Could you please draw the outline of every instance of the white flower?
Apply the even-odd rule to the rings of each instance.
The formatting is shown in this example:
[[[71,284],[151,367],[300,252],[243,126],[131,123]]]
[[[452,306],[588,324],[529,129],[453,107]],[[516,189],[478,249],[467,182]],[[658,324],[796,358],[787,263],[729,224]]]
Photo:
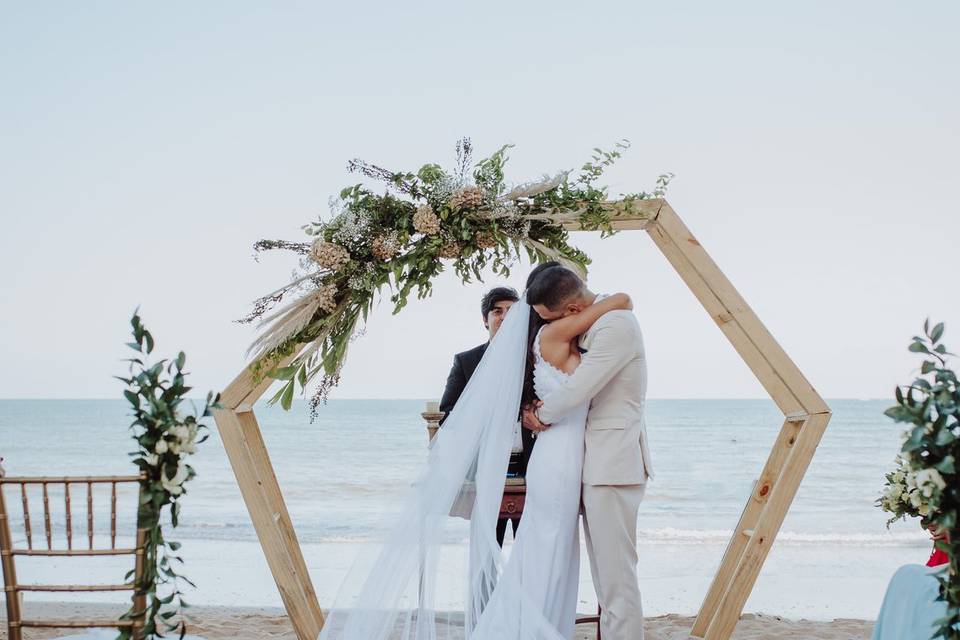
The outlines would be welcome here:
[[[189,437],[189,431],[186,426],[181,425],[177,425],[168,431],[177,438],[180,442],[187,440]]]
[[[181,446],[181,451],[187,454],[194,454],[196,451],[196,444],[192,441],[188,441]]]
[[[183,491],[182,483],[187,479],[189,472],[185,464],[182,461],[178,463],[177,471],[172,478],[168,478],[165,469],[160,473],[161,484],[166,491],[172,495],[180,495]]]
[[[919,508],[923,502],[923,497],[919,491],[914,490],[909,493],[909,501],[911,505],[915,508]]]
[[[142,456],[149,466],[153,467],[158,464],[159,458],[156,454],[147,454]]]
[[[918,513],[922,516],[926,516],[930,513],[930,508],[928,504],[924,503],[925,504],[921,504],[918,508]]]
[[[161,438],[155,445],[155,453],[162,455],[168,451],[168,444],[166,440]]]
[[[939,472],[936,469],[930,468],[920,470],[916,474],[916,483],[925,497],[932,497],[935,492],[945,489],[946,484]]]

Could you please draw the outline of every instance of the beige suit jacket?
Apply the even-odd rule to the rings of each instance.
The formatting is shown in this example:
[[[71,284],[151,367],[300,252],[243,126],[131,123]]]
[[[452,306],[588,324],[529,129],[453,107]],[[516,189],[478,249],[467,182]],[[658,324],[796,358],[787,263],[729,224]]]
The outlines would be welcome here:
[[[645,399],[647,383],[646,361],[641,331],[636,318],[631,311],[613,311],[604,315],[581,337],[580,344],[586,351],[578,367],[562,386],[545,398],[538,414],[543,422],[549,424],[557,421],[569,411],[587,400],[591,400],[586,426],[583,483],[590,485],[626,485],[643,484],[653,476],[645,423]]]

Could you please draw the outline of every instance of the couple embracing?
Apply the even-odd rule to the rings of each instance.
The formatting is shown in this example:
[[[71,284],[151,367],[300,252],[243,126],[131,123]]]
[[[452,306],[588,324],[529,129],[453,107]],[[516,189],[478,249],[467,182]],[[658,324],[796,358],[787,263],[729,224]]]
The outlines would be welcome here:
[[[353,640],[460,638],[479,640],[567,640],[573,632],[579,580],[579,515],[581,511],[594,584],[602,610],[601,627],[604,640],[643,640],[643,618],[637,578],[636,526],[638,510],[651,470],[644,423],[646,364],[641,334],[628,295],[594,295],[576,273],[552,261],[538,266],[528,277],[525,299],[512,305],[431,446],[428,464],[407,499],[384,547],[370,562],[357,562],[326,622],[321,638]],[[527,491],[522,520],[507,558],[498,543],[499,508],[515,438],[517,416],[536,439],[526,469]],[[464,611],[462,619],[436,605],[450,587],[450,509],[466,501],[471,505],[468,565],[453,574],[466,574]],[[355,580],[358,591],[346,586]]]

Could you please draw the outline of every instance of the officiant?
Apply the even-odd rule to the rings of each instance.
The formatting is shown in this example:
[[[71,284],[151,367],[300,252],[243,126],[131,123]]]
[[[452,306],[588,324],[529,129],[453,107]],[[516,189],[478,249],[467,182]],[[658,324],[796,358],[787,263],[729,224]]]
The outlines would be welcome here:
[[[487,292],[481,300],[481,312],[484,326],[488,333],[488,341],[471,349],[456,354],[446,382],[446,386],[440,404],[440,411],[445,414],[441,421],[441,425],[455,405],[482,358],[489,344],[499,329],[503,320],[511,306],[520,299],[517,292],[510,287],[496,287]],[[508,477],[524,477],[529,459],[534,443],[532,432],[526,429],[521,429],[518,421],[514,428],[514,444],[507,473]],[[521,516],[498,520],[497,531],[497,542],[502,546],[506,533],[508,523],[512,523],[514,536],[518,528]]]

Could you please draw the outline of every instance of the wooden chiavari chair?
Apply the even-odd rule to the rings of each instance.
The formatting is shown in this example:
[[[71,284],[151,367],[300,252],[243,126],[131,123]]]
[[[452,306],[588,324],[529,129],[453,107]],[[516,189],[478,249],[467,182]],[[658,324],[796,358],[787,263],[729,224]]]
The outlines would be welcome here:
[[[4,578],[8,634],[9,640],[22,640],[22,628],[83,628],[94,627],[131,628],[134,637],[138,640],[142,637],[146,597],[138,588],[144,572],[145,548],[148,529],[137,529],[134,548],[117,548],[117,485],[127,483],[139,483],[142,476],[108,476],[103,477],[14,477],[0,478],[0,556]],[[16,556],[49,557],[112,556],[118,555],[135,555],[133,582],[122,584],[75,585],[22,584],[18,582],[15,563]],[[135,611],[139,614],[128,620],[113,619],[85,620],[39,620],[23,619],[22,594],[26,592],[98,592],[102,591],[131,591]],[[93,487],[100,484],[111,484],[110,548],[94,548],[94,529]],[[9,514],[3,490],[5,486],[18,486],[23,512],[23,524],[26,548],[14,548]],[[54,549],[49,491],[50,485],[63,487],[65,519],[66,549]],[[74,544],[71,504],[71,488],[75,485],[85,486],[86,518],[86,549]],[[27,485],[41,485],[43,512],[43,535],[46,545],[34,544]]]

